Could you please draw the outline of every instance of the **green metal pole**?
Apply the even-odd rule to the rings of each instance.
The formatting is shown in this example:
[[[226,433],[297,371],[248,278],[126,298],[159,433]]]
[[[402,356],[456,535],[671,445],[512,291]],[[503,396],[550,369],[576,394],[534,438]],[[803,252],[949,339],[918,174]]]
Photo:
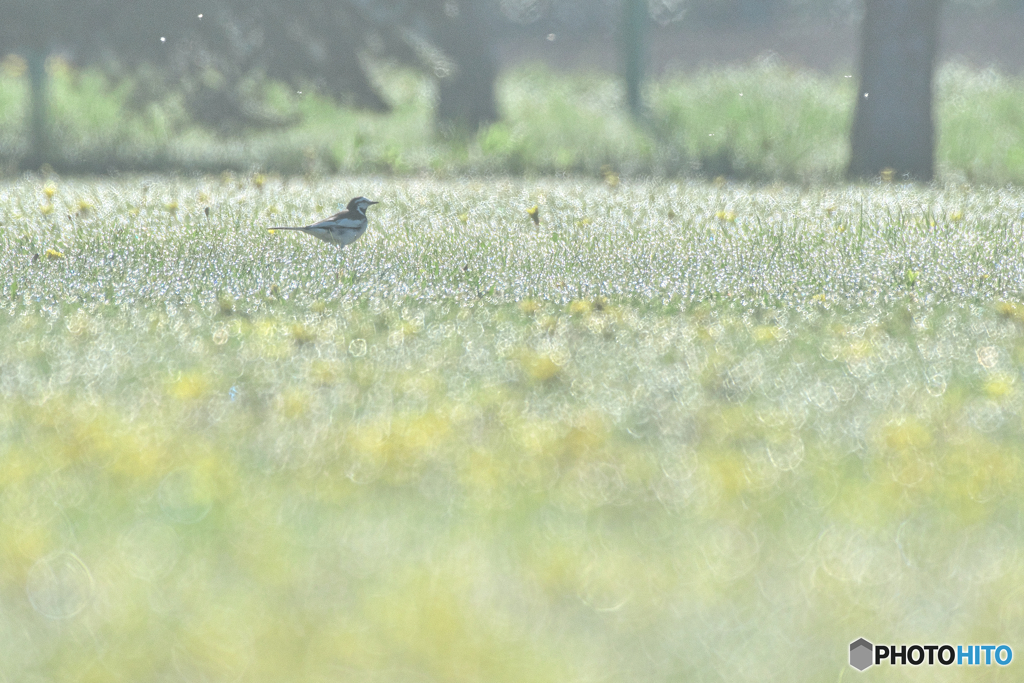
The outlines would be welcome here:
[[[646,33],[647,23],[647,0],[624,0],[623,41],[623,55],[627,100],[630,111],[634,118],[638,119],[642,117],[643,106],[641,93],[647,57]]]

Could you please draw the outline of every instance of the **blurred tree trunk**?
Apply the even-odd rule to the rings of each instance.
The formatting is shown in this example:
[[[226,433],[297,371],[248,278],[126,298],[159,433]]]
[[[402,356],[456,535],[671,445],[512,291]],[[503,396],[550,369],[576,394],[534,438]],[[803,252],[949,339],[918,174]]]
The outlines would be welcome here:
[[[438,44],[453,63],[451,71],[438,79],[438,96],[435,123],[439,132],[445,136],[461,132],[473,133],[481,127],[498,119],[495,89],[497,70],[496,61],[492,53],[483,9],[480,0],[447,1],[440,4],[442,15],[438,24]]]
[[[30,85],[29,139],[30,145],[28,152],[21,165],[27,170],[35,170],[46,164],[51,162],[51,151],[48,98],[48,86],[46,68],[46,52],[40,49],[29,50],[26,58]]]
[[[630,112],[638,120],[642,115],[643,105],[641,93],[647,58],[646,32],[648,17],[648,0],[625,0],[622,36],[623,63],[627,100]]]
[[[932,86],[938,27],[940,0],[865,0],[860,65],[860,86],[851,138],[851,155],[848,175],[853,178],[871,177],[890,170],[898,177],[907,176],[924,182],[933,179],[934,127],[932,113]]]

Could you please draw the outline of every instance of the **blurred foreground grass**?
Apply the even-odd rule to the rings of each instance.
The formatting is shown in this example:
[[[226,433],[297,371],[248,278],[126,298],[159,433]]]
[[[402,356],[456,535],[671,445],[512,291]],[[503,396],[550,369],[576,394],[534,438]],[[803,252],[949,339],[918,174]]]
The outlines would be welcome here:
[[[1023,373],[1024,365],[1024,192],[887,186],[807,191],[722,185],[540,182],[291,181],[261,177],[201,180],[21,181],[0,186],[0,633],[0,679],[70,681],[823,681],[844,677],[849,641],[1018,644],[1024,636]],[[368,236],[343,253],[301,234],[268,234],[267,226],[309,222],[358,193],[377,199]],[[996,671],[950,667],[929,676],[982,681]],[[541,223],[535,228],[525,210],[537,205]]]
[[[94,71],[80,71],[55,58],[50,62],[55,167],[65,171],[99,173],[115,170],[184,171],[257,170],[318,175],[334,172],[456,176],[465,174],[540,175],[548,174],[728,178],[807,183],[841,180],[845,171],[856,78],[798,71],[767,59],[747,67],[668,75],[649,85],[647,122],[638,126],[626,115],[619,81],[604,74],[558,74],[538,65],[505,72],[497,85],[503,120],[463,140],[440,141],[432,129],[433,86],[429,79],[383,67],[376,71],[381,90],[395,107],[387,116],[351,110],[311,93],[298,94],[277,83],[250,84],[260,94],[259,107],[296,124],[278,129],[238,131],[235,136],[220,136],[194,122],[181,95],[172,93],[144,106],[134,106],[130,83],[113,84]],[[1024,134],[1019,113],[1024,107],[1024,86],[1020,79],[949,63],[939,70],[936,86],[937,162],[942,180],[995,184],[1024,183]],[[14,169],[27,150],[28,86],[23,64],[11,57],[0,65],[0,169]]]

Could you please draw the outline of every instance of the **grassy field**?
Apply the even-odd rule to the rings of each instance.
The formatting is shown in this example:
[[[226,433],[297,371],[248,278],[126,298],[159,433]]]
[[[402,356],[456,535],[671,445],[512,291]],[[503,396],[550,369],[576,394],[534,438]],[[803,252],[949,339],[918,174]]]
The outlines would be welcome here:
[[[504,72],[497,86],[502,120],[463,140],[444,142],[434,136],[432,121],[433,83],[410,72],[379,69],[376,77],[395,110],[386,116],[351,110],[310,93],[299,95],[276,83],[263,84],[262,108],[296,124],[279,129],[238,131],[235,136],[221,136],[194,124],[179,93],[133,107],[130,83],[114,84],[94,71],[79,71],[58,60],[50,60],[54,146],[58,170],[95,173],[113,170],[183,171],[258,170],[315,176],[327,173],[456,176],[472,174],[589,176],[727,178],[807,184],[841,180],[845,171],[856,83],[853,77],[799,71],[769,60],[741,68],[669,75],[650,84],[647,92],[648,118],[639,126],[625,114],[621,82],[606,74],[558,74],[540,66]],[[1024,183],[1024,81],[949,63],[939,70],[936,84],[937,168],[943,182]],[[0,172],[13,170],[27,150],[28,85],[22,62],[12,57],[0,64]]]
[[[861,635],[880,643],[1020,643],[1024,637],[1024,465],[1024,252],[1024,191],[890,186],[807,190],[708,184],[540,181],[291,180],[226,176],[204,180],[132,179],[93,181],[23,179],[0,189],[0,679],[80,681],[687,681],[848,680],[847,644]],[[378,200],[366,238],[342,252],[304,235],[267,232],[269,226],[308,222],[358,193]],[[952,667],[927,674],[945,680],[995,680],[997,671]]]

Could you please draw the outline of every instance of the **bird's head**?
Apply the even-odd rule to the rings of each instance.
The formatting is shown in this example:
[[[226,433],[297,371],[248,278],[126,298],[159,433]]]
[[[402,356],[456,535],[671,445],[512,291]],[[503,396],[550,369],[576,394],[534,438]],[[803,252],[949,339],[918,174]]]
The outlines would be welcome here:
[[[348,210],[355,211],[361,214],[365,214],[366,209],[370,206],[379,203],[361,196],[350,200],[346,207]]]

